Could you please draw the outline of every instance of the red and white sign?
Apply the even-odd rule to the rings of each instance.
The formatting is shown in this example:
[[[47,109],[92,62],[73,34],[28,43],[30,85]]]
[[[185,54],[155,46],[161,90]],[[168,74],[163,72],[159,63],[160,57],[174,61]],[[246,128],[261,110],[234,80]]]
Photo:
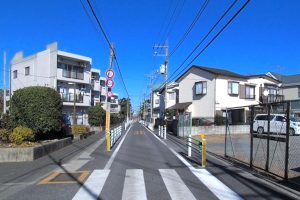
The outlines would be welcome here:
[[[107,96],[110,97],[114,96],[113,95],[113,94],[110,90],[108,93],[107,91]]]
[[[108,88],[112,88],[114,85],[114,81],[110,79],[106,81],[106,84]]]
[[[106,73],[106,75],[108,79],[112,79],[114,76],[114,71],[110,69],[111,70],[107,70]]]

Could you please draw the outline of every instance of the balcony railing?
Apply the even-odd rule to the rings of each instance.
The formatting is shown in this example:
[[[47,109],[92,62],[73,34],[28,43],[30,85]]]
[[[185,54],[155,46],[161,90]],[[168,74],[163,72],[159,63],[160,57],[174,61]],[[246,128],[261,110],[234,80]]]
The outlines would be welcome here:
[[[267,97],[267,103],[281,102],[284,101],[284,96],[282,95],[273,94],[269,94]]]
[[[62,94],[61,92],[61,95],[63,102],[74,102],[74,94]],[[81,94],[76,94],[75,102],[78,103],[83,103],[83,95]]]
[[[78,79],[83,80],[84,78],[84,73],[80,72],[67,70],[63,69],[62,76],[68,78]]]

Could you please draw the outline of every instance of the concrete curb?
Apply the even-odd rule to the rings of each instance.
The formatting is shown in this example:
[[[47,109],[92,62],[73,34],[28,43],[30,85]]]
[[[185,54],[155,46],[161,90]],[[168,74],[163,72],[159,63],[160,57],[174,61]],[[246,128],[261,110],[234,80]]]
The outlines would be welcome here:
[[[65,138],[60,140],[51,142],[47,144],[41,144],[40,146],[34,147],[14,148],[0,148],[0,162],[19,162],[32,161],[43,156],[72,144],[72,139],[70,138]]]

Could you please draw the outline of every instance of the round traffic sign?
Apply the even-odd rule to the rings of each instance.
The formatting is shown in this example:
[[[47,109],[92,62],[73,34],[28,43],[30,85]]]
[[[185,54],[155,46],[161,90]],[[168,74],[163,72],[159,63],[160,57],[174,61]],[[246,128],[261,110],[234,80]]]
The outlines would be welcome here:
[[[112,97],[113,95],[114,94],[110,91],[108,91],[107,94],[108,97]]]
[[[114,71],[110,69],[106,71],[106,74],[107,78],[111,79],[111,77],[112,79],[114,75]]]
[[[106,84],[108,88],[112,88],[114,85],[114,81],[110,79],[106,81]]]

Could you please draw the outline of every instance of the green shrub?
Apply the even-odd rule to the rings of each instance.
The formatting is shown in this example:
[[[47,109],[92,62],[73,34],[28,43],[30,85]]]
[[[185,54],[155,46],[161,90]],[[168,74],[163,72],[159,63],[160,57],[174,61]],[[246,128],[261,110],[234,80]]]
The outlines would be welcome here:
[[[113,114],[110,115],[110,124],[112,125],[116,125],[122,123],[122,119],[120,115],[118,114],[113,113]]]
[[[20,126],[16,128],[15,128],[11,134],[10,135],[10,141],[18,145],[21,144],[22,144],[23,141],[32,141],[34,140],[34,136],[33,131],[29,128]]]
[[[8,131],[12,131],[14,127],[14,125],[12,117],[8,114],[3,114],[1,119],[0,120],[0,127],[4,129],[7,129]]]
[[[14,122],[16,126],[25,126],[31,128],[35,134],[43,134],[60,131],[61,127],[62,113],[62,101],[60,96],[56,90],[46,87],[34,86],[36,87],[28,87],[15,91],[12,97],[11,102],[11,114],[13,118]]]
[[[87,133],[88,131],[87,132],[87,127],[84,125],[72,125],[72,132],[74,135],[78,135]]]
[[[95,105],[97,106],[90,107],[88,113],[88,121],[91,126],[102,126],[104,125],[106,112],[102,107],[101,105]]]
[[[9,141],[10,131],[6,129],[2,128],[0,130],[0,140]]]

